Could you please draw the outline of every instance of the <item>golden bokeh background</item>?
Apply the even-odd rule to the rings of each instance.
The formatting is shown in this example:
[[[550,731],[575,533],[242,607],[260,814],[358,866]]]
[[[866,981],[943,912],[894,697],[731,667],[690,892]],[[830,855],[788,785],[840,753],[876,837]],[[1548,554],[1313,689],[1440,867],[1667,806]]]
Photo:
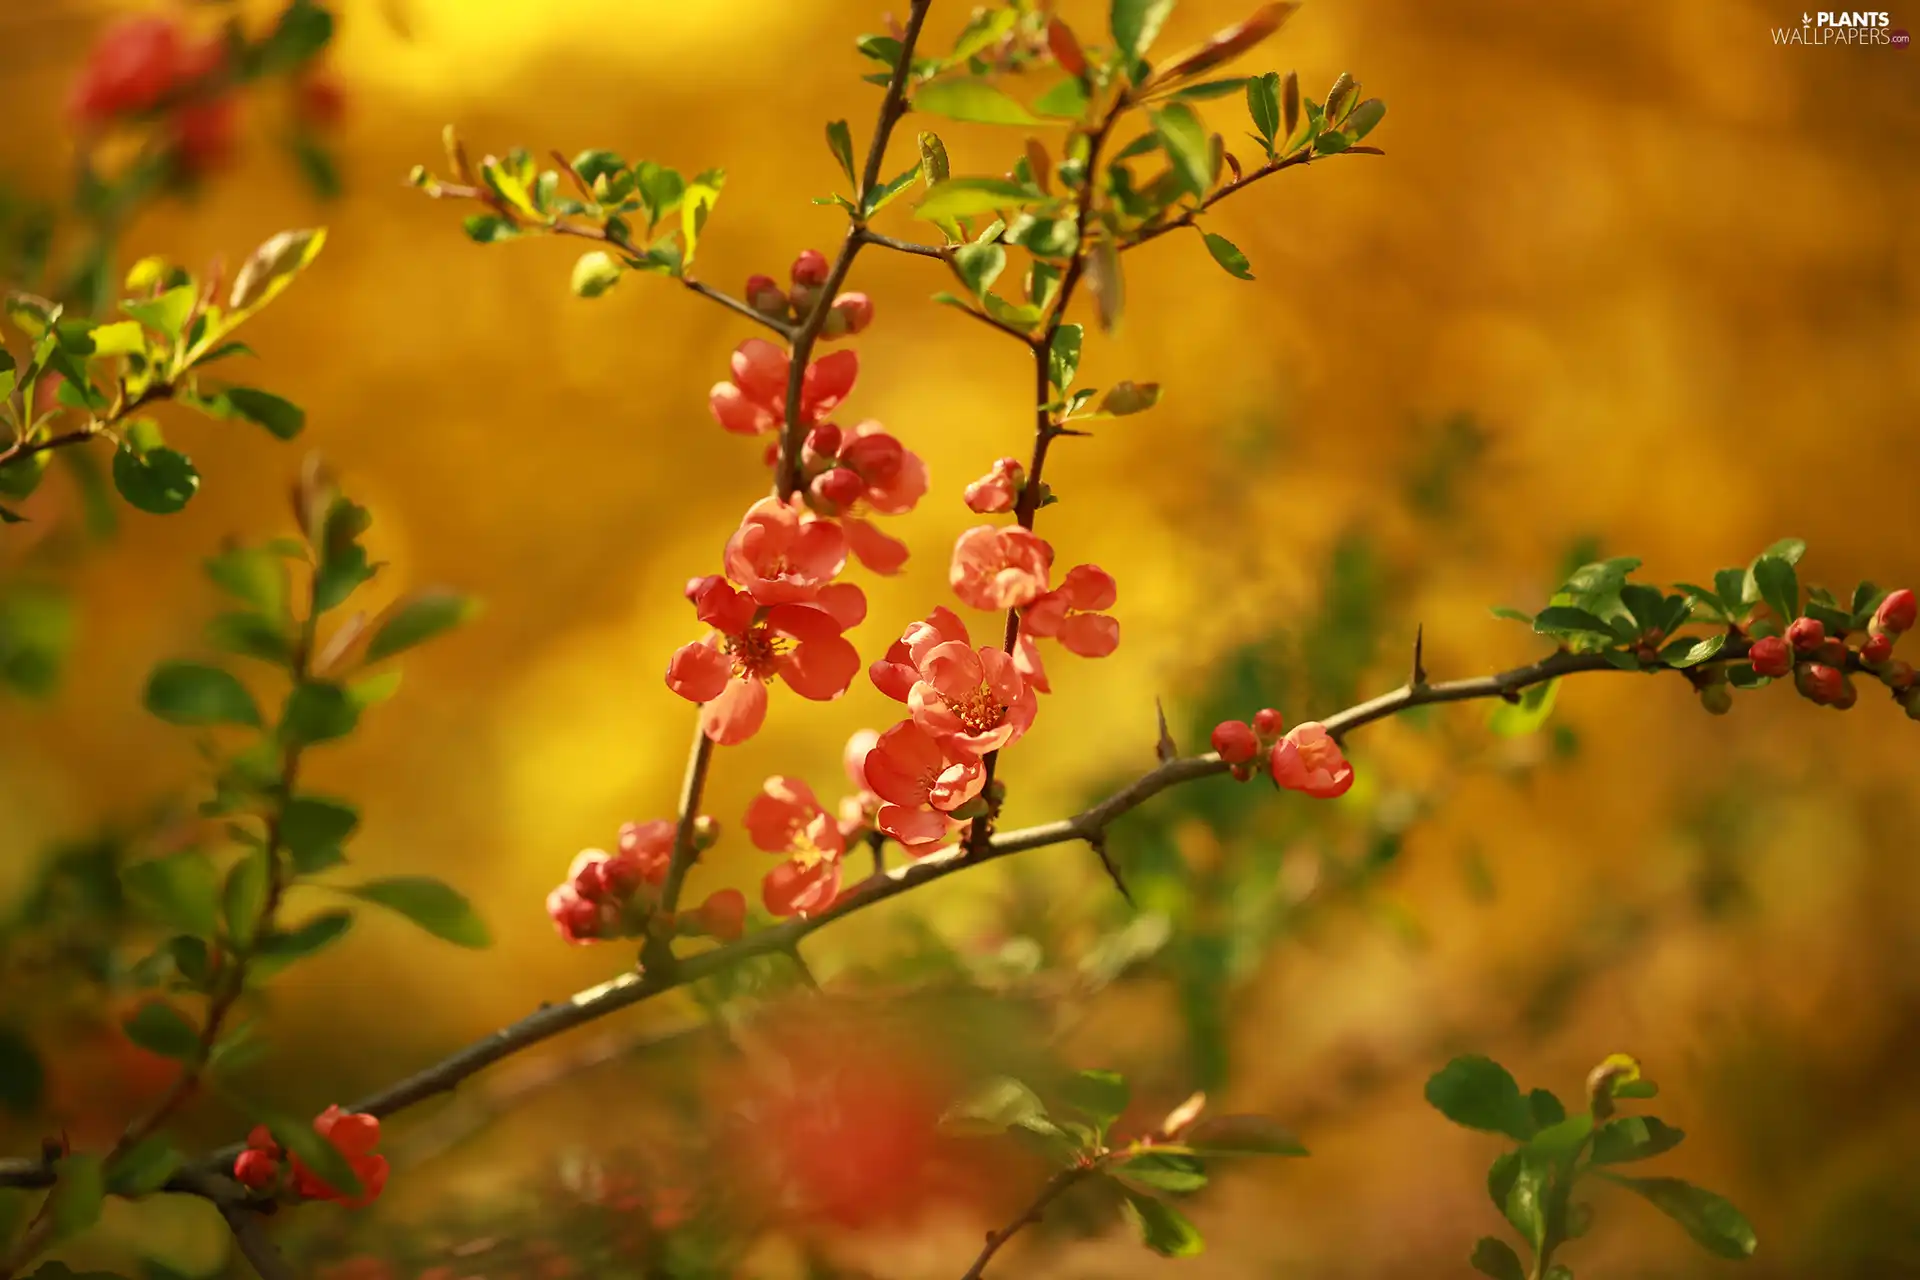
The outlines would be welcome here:
[[[1539,604],[1569,542],[1592,533],[1660,579],[1700,579],[1789,533],[1811,542],[1802,577],[1920,584],[1920,52],[1776,47],[1768,31],[1799,16],[1765,0],[1695,0],[1681,5],[1316,0],[1249,61],[1324,87],[1345,69],[1390,104],[1378,158],[1349,158],[1272,178],[1208,219],[1252,258],[1257,282],[1231,280],[1185,235],[1128,256],[1130,317],[1116,340],[1090,339],[1084,381],[1160,380],[1163,407],[1057,447],[1047,476],[1065,500],[1041,519],[1065,564],[1096,561],[1118,577],[1124,645],[1103,663],[1055,662],[1056,693],[1008,765],[1012,822],[1057,816],[1094,780],[1150,761],[1154,697],[1193,690],[1226,645],[1308,610],[1334,539],[1365,527],[1416,570],[1395,614],[1422,620],[1435,677],[1482,673],[1539,652],[1488,604]],[[400,696],[312,766],[312,784],[362,803],[359,868],[443,875],[469,893],[498,936],[491,952],[456,952],[382,919],[284,980],[274,1026],[351,1097],[617,967],[609,951],[562,947],[540,906],[575,851],[673,807],[693,712],[660,682],[667,653],[698,633],[679,584],[709,570],[740,511],[764,487],[759,445],[722,434],[703,403],[748,324],[657,279],[635,277],[593,303],[567,293],[574,243],[477,246],[402,178],[453,120],[476,152],[598,146],[729,176],[697,273],[729,290],[839,236],[822,120],[849,117],[862,147],[879,91],[858,84],[851,42],[880,16],[855,0],[406,0],[408,39],[368,0],[346,0],[336,63],[351,95],[340,147],[348,195],[318,210],[272,152],[270,103],[249,122],[263,142],[200,203],[163,206],[129,230],[126,254],[232,259],[279,228],[325,222],[330,241],[314,270],[252,329],[259,381],[309,409],[298,447],[231,425],[177,419],[205,487],[178,518],[126,517],[122,539],[79,569],[82,635],[65,691],[47,706],[0,705],[0,895],[45,845],[197,777],[184,737],[136,710],[147,667],[196,648],[212,600],[196,561],[228,533],[278,531],[300,449],[319,449],[376,514],[370,542],[392,583],[450,582],[486,600],[484,621],[412,658]],[[1632,1049],[1665,1087],[1660,1113],[1692,1136],[1666,1166],[1727,1193],[1760,1227],[1749,1276],[1920,1276],[1920,870],[1920,729],[1870,691],[1843,717],[1773,691],[1710,720],[1679,682],[1605,677],[1565,687],[1558,714],[1584,738],[1578,763],[1519,787],[1475,775],[1416,834],[1382,890],[1421,922],[1422,948],[1353,913],[1271,959],[1237,1011],[1235,1103],[1299,1119],[1315,1158],[1229,1180],[1196,1210],[1211,1252],[1186,1270],[1211,1276],[1463,1276],[1471,1239],[1498,1227],[1481,1185],[1492,1145],[1448,1126],[1421,1101],[1420,1082],[1453,1051],[1487,1051],[1565,1096],[1605,1052]],[[947,547],[972,520],[957,491],[999,455],[1027,451],[1025,357],[926,297],[946,285],[931,262],[869,250],[854,277],[878,304],[848,415],[879,418],[929,460],[936,490],[894,528],[916,551],[853,636],[867,658],[943,593]],[[67,84],[106,10],[72,0],[12,0],[0,9],[0,166],[34,189],[55,190],[68,158],[51,146]],[[718,757],[708,808],[731,827],[766,774],[792,772],[837,795],[840,743],[892,710],[865,682],[824,709],[778,695],[765,732]],[[1456,520],[1435,538],[1406,512],[1398,480],[1431,424],[1464,411],[1486,432]],[[1621,1204],[1572,1258],[1583,1275],[1718,1275],[1652,1212]],[[1732,853],[1750,900],[1730,917],[1694,911],[1697,798],[1730,793],[1757,815]],[[1163,1267],[1120,1235],[1045,1256],[1050,1277],[1158,1274]],[[897,1247],[880,1275],[953,1276],[963,1269],[977,1223]],[[1002,882],[988,869],[897,906],[957,928]],[[1073,1047],[1089,1065],[1150,1042],[1153,1013],[1101,1017]],[[1014,136],[943,125],[956,172],[1003,170]],[[1166,38],[1174,46],[1241,16],[1236,0],[1185,0]],[[765,860],[732,837],[699,876],[752,889]],[[1521,1006],[1540,974],[1590,967],[1544,1026]],[[1368,741],[1374,770],[1445,771],[1387,727]],[[813,944],[823,974],[853,959],[878,927],[863,916]],[[1499,896],[1481,903],[1463,886],[1457,852],[1471,842],[1493,870]],[[541,1132],[591,1138],[611,1121],[556,1105]],[[506,1158],[447,1168],[435,1194],[486,1185]],[[1597,940],[1596,910],[1651,922],[1624,947]],[[508,1122],[491,1150],[533,1156],[539,1137]],[[930,31],[948,40],[965,6],[939,4]],[[1083,891],[1079,854],[1039,852]],[[1385,690],[1404,676],[1397,652],[1367,683]],[[1235,138],[1239,104],[1204,109]]]

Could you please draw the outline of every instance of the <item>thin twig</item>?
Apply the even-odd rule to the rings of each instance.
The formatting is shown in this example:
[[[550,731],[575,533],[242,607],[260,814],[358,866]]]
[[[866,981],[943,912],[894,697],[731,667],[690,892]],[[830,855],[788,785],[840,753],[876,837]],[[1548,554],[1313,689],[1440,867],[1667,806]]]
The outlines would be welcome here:
[[[1377,147],[1355,146],[1331,155],[1317,155],[1310,148],[1270,163],[1236,181],[1223,185],[1197,207],[1168,222],[1138,231],[1116,247],[1122,252],[1135,248],[1177,230],[1194,226],[1199,215],[1209,210],[1216,204],[1262,179],[1287,169],[1304,166],[1314,161],[1349,155],[1381,156],[1386,153]]]
[[[1025,1227],[1039,1222],[1047,1209],[1059,1196],[1096,1171],[1097,1162],[1061,1170],[1050,1178],[1026,1209],[1005,1227],[988,1232],[982,1249],[960,1280],[979,1280],[997,1253]]]
[[[950,257],[955,246],[947,245],[932,245],[908,241],[877,233],[868,228],[862,228],[860,235],[864,242],[868,244],[915,256],[921,256],[945,260]]]

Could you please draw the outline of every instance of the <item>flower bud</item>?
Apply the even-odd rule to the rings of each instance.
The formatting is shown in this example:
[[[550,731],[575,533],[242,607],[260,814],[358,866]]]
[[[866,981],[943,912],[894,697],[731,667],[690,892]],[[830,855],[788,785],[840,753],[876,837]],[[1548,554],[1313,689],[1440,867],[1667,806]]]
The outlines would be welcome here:
[[[1863,665],[1876,667],[1887,662],[1891,659],[1895,638],[1891,633],[1881,632],[1869,636],[1860,651],[1860,659]]]
[[[791,280],[794,285],[816,288],[825,284],[831,271],[829,262],[821,252],[813,249],[801,251],[791,266]]]
[[[1814,654],[1815,660],[1823,664],[1844,670],[1851,655],[1844,641],[1830,637],[1822,642]]]
[[[1260,739],[1265,740],[1278,736],[1284,729],[1284,720],[1280,713],[1272,708],[1263,708],[1256,713],[1252,725]]]
[[[1916,680],[1914,668],[1904,660],[1891,660],[1879,672],[1880,679],[1896,693],[1901,693],[1915,687]]]
[[[609,890],[604,878],[604,861],[593,861],[581,866],[571,882],[575,893],[582,899],[590,903],[597,903],[608,896]]]
[[[1826,638],[1824,625],[1818,620],[1810,617],[1802,617],[1793,620],[1787,627],[1786,638],[1794,650],[1802,655],[1814,653]]]
[[[1713,684],[1699,690],[1701,706],[1710,714],[1718,716],[1731,712],[1733,700],[1731,691],[1726,684]]]
[[[629,899],[644,879],[644,870],[638,858],[623,853],[598,865],[600,880],[606,894],[617,900]],[[576,892],[580,891],[576,879]]]
[[[1852,680],[1843,676],[1841,677],[1839,690],[1832,703],[1835,708],[1842,711],[1850,709],[1857,703],[1858,697],[1857,689]]]
[[[1777,636],[1767,636],[1754,641],[1749,652],[1749,659],[1756,673],[1763,676],[1777,678],[1788,675],[1792,667],[1791,653],[1785,640]]]
[[[1920,686],[1914,686],[1901,695],[1900,702],[1908,717],[1913,720],[1920,721]]]
[[[1833,703],[1841,694],[1843,679],[1839,671],[1829,666],[1815,663],[1802,663],[1795,668],[1795,683],[1802,695],[1815,702],[1824,705]]]
[[[692,845],[695,853],[704,852],[713,847],[719,840],[721,833],[720,823],[709,815],[702,814],[696,817],[692,830]]]
[[[1018,459],[1009,456],[998,459],[988,474],[968,484],[963,492],[968,509],[981,514],[991,514],[1013,510],[1025,483],[1025,472]]]
[[[858,501],[866,492],[866,483],[851,468],[835,467],[816,477],[811,486],[812,492],[824,501],[836,507],[844,507]]]
[[[753,309],[770,317],[784,320],[788,314],[788,297],[773,278],[765,275],[754,275],[749,278],[745,287],[746,300]]]
[[[842,319],[844,332],[849,335],[856,335],[864,331],[872,322],[874,311],[873,304],[869,296],[861,292],[851,292],[838,295],[832,304],[829,320]]]
[[[569,938],[579,940],[599,938],[603,931],[603,920],[598,905],[581,897],[573,896],[563,905],[555,918],[555,922]]]
[[[1913,628],[1916,623],[1917,606],[1914,590],[1903,588],[1891,593],[1882,600],[1875,613],[1874,621],[1882,631],[1895,635],[1901,634]]]
[[[279,1165],[275,1157],[264,1150],[249,1147],[236,1158],[233,1168],[233,1176],[236,1181],[254,1190],[264,1190],[273,1184],[279,1176]]]
[[[1244,763],[1253,759],[1258,751],[1258,742],[1252,729],[1244,722],[1235,720],[1223,722],[1214,728],[1211,735],[1211,745],[1220,758],[1231,765]]]
[[[1242,782],[1251,781],[1257,770],[1256,762],[1246,762],[1233,765],[1230,770],[1231,776],[1236,780]]]
[[[739,938],[743,931],[746,909],[746,902],[743,894],[737,889],[723,889],[711,894],[694,913],[703,932],[722,942],[730,942]]]

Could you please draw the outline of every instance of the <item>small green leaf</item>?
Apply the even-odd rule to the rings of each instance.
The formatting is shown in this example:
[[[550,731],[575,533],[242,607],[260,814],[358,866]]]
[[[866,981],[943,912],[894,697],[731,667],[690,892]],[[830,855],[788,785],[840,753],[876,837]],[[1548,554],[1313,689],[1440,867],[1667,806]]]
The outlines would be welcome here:
[[[432,935],[459,946],[475,949],[491,946],[490,933],[464,896],[439,880],[430,877],[402,876],[382,879],[344,888],[343,892],[387,908],[407,918]]]
[[[1143,1243],[1155,1253],[1168,1257],[1189,1257],[1198,1255],[1204,1248],[1204,1241],[1197,1229],[1178,1210],[1155,1198],[1123,1187],[1125,1212],[1139,1233]]]
[[[1049,352],[1049,382],[1057,391],[1064,392],[1073,382],[1080,362],[1083,334],[1082,326],[1070,323],[1061,325],[1055,333]]]
[[[127,320],[99,326],[90,330],[89,335],[94,345],[94,354],[101,357],[120,356],[135,353],[145,353],[147,337],[138,320]]]
[[[1549,635],[1571,632],[1598,634],[1611,640],[1615,638],[1613,628],[1605,621],[1585,609],[1564,605],[1553,605],[1541,611],[1534,619],[1534,629],[1538,634]]]
[[[394,696],[401,684],[402,672],[396,668],[383,673],[354,682],[347,686],[348,699],[359,711],[386,701]]]
[[[1077,77],[1071,77],[1057,83],[1046,91],[1034,102],[1033,111],[1040,116],[1056,119],[1078,120],[1084,117],[1089,101],[1085,84]]]
[[[1523,1143],[1534,1133],[1530,1110],[1511,1074],[1501,1065],[1484,1056],[1470,1055],[1455,1058],[1428,1080],[1424,1091],[1428,1102],[1454,1123],[1471,1129],[1503,1133]]]
[[[826,125],[826,135],[830,150],[849,183],[857,185],[858,180],[855,165],[851,132],[847,120],[835,120]]]
[[[680,270],[672,273],[677,275],[693,265],[696,257],[699,240],[708,219],[720,196],[721,188],[717,181],[711,182],[696,181],[685,188],[680,204],[682,238],[684,249]]]
[[[234,612],[217,615],[208,622],[205,635],[209,644],[223,651],[260,660],[282,668],[289,668],[293,665],[294,649],[292,639],[281,625],[257,614],[246,612]]]
[[[1502,1208],[1508,1220],[1537,1252],[1542,1248],[1547,1231],[1548,1207],[1547,1201],[1553,1169],[1552,1160],[1522,1148],[1513,1170],[1512,1179]]]
[[[1164,108],[1148,114],[1153,128],[1185,192],[1197,198],[1203,198],[1211,185],[1212,173],[1207,130],[1192,109],[1181,103],[1171,103]]]
[[[287,595],[287,573],[283,562],[269,551],[255,547],[234,547],[206,560],[203,566],[209,579],[229,594],[270,616],[280,616],[285,610]]]
[[[984,296],[1003,271],[1007,260],[1006,249],[995,243],[962,245],[953,252],[950,259],[954,272],[976,298]]]
[[[281,730],[292,742],[310,745],[337,739],[351,733],[358,723],[358,710],[341,686],[330,682],[308,681],[296,686],[289,695],[282,714]]]
[[[1231,275],[1241,280],[1253,280],[1249,259],[1232,242],[1217,234],[1202,231],[1204,242],[1214,261]]]
[[[126,890],[158,923],[201,938],[212,937],[218,925],[219,875],[213,863],[201,852],[187,851],[123,865],[119,876]]]
[[[413,594],[396,603],[377,625],[366,652],[366,661],[371,664],[416,646],[472,619],[478,612],[477,602],[448,588],[431,588]]]
[[[229,299],[230,312],[223,327],[230,329],[271,302],[318,256],[327,238],[324,227],[278,233],[262,244],[242,267],[235,280]]]
[[[864,211],[866,216],[871,217],[889,204],[910,186],[921,174],[922,166],[917,162],[913,167],[905,171],[864,195]]]
[[[1204,1187],[1208,1181],[1207,1173],[1199,1161],[1193,1157],[1174,1153],[1149,1151],[1115,1166],[1116,1173],[1131,1181],[1159,1191],[1181,1194],[1194,1192]]]
[[[358,826],[359,815],[352,806],[340,800],[314,795],[296,796],[285,805],[279,820],[279,837],[290,855],[296,874],[311,874],[344,861],[340,848]]]
[[[258,931],[267,900],[269,872],[265,849],[255,849],[248,852],[230,867],[222,892],[223,916],[228,936],[240,950],[250,947]]]
[[[105,1196],[105,1181],[101,1158],[93,1155],[74,1154],[61,1159],[55,1166],[56,1183],[49,1194],[45,1212],[50,1226],[49,1245],[69,1239],[92,1227],[99,1219]]]
[[[1783,623],[1798,618],[1800,611],[1800,593],[1795,569],[1792,563],[1779,556],[1767,555],[1755,560],[1752,570],[1753,578],[1761,598]]]
[[[1204,1118],[1188,1129],[1181,1141],[1204,1156],[1256,1155],[1302,1157],[1310,1153],[1292,1132],[1268,1117],[1252,1114],[1231,1114]]]
[[[1246,83],[1246,96],[1248,109],[1256,129],[1270,154],[1281,124],[1279,83],[1280,75],[1276,72],[1269,72],[1261,76],[1249,79]]]
[[[129,1039],[142,1048],[161,1056],[186,1061],[196,1058],[200,1049],[200,1034],[183,1014],[165,1001],[156,999],[142,1004],[122,1021],[122,1026]]]
[[[513,221],[500,214],[471,214],[462,221],[463,232],[474,242],[484,244],[497,243],[512,239],[519,235],[519,229]]]
[[[1564,1106],[1552,1092],[1543,1088],[1535,1088],[1528,1093],[1529,1112],[1536,1130],[1545,1130],[1564,1122],[1568,1116]]]
[[[115,452],[111,473],[116,489],[130,505],[152,514],[172,514],[184,508],[198,489],[200,478],[188,457],[165,446],[140,452],[126,442]]]
[[[1636,1178],[1604,1173],[1608,1179],[1637,1193],[1682,1226],[1694,1240],[1716,1256],[1737,1260],[1752,1256],[1757,1248],[1757,1238],[1750,1222],[1728,1200],[1677,1178]]]
[[[1123,380],[1110,389],[1100,403],[1095,412],[1117,417],[1128,416],[1143,412],[1155,406],[1160,399],[1161,389],[1158,383],[1137,384],[1130,381]]]
[[[1552,680],[1533,685],[1522,691],[1517,702],[1499,701],[1489,714],[1488,723],[1493,732],[1502,736],[1524,736],[1538,731],[1551,716],[1557,697],[1557,680]]]
[[[1007,179],[962,177],[946,179],[935,183],[915,209],[915,217],[924,220],[936,220],[946,218],[965,218],[1009,208],[1016,208],[1047,200],[1046,194],[1030,186]]]
[[[1370,99],[1356,105],[1343,126],[1343,133],[1353,142],[1359,142],[1378,125],[1386,113],[1386,105],[1381,99]]]
[[[1757,592],[1752,595],[1747,595],[1746,588],[1750,581],[1748,570],[1731,568],[1717,571],[1715,575],[1716,592],[1731,616],[1737,618],[1745,613],[1745,607],[1757,598]]]
[[[1333,155],[1347,150],[1352,144],[1351,139],[1338,131],[1327,130],[1321,132],[1315,136],[1313,147],[1316,152],[1323,155]]]
[[[964,122],[1013,125],[1035,125],[1042,122],[1031,111],[996,86],[982,79],[957,78],[930,82],[914,92],[911,105],[915,110]]]
[[[142,1140],[119,1157],[107,1172],[107,1189],[114,1194],[129,1198],[136,1198],[159,1191],[183,1165],[184,1158],[165,1137],[155,1135]]]
[[[1525,1273],[1521,1261],[1512,1248],[1504,1242],[1494,1237],[1482,1237],[1477,1243],[1469,1259],[1472,1266],[1484,1275],[1496,1280],[1525,1280]]]
[[[331,1143],[317,1133],[311,1123],[283,1117],[271,1117],[265,1123],[277,1144],[304,1164],[330,1189],[350,1198],[359,1195],[363,1189],[360,1179],[343,1154]]]
[[[353,915],[347,910],[332,910],[318,914],[290,930],[275,929],[259,939],[254,952],[255,959],[248,971],[249,980],[265,979],[297,961],[311,956],[344,937],[351,927]]]
[[[1684,1131],[1667,1125],[1655,1117],[1627,1116],[1609,1121],[1595,1131],[1591,1159],[1595,1165],[1614,1164],[1647,1159],[1673,1149],[1684,1139]]]
[[[624,272],[618,262],[608,252],[597,250],[584,253],[576,262],[570,278],[570,290],[578,297],[589,299],[596,298],[606,293],[620,282]]]
[[[175,661],[158,664],[149,677],[144,698],[145,709],[157,717],[172,724],[188,726],[232,724],[256,727],[263,723],[251,695],[236,677],[221,668],[191,662]]]
[[[1661,650],[1661,659],[1671,667],[1683,669],[1698,665],[1716,656],[1724,646],[1728,638],[1725,632],[1696,640],[1688,638],[1676,641]]]
[[[1175,0],[1110,0],[1109,29],[1119,50],[1131,59],[1141,58],[1156,38],[1175,7]]]
[[[1062,1096],[1068,1104],[1092,1121],[1103,1132],[1125,1111],[1130,1099],[1130,1088],[1122,1076],[1110,1070],[1085,1070],[1070,1078],[1063,1087]]]
[[[1025,1084],[1009,1077],[998,1077],[949,1107],[939,1120],[942,1131],[965,1136],[981,1136],[1001,1133],[1011,1128],[1026,1126],[1046,1119],[1046,1109],[1038,1096]]]
[[[219,399],[233,417],[262,427],[277,439],[288,440],[295,438],[305,426],[306,414],[301,407],[277,395],[251,387],[229,386],[221,392]]]

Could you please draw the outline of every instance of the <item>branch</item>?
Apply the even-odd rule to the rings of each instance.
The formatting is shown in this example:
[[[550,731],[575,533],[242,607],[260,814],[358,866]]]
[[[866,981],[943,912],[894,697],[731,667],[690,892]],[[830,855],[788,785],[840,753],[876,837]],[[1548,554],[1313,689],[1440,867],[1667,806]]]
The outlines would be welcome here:
[[[1330,156],[1316,154],[1310,148],[1271,162],[1240,179],[1222,186],[1196,208],[1189,210],[1174,220],[1140,231],[1116,247],[1123,252],[1149,242],[1173,231],[1195,226],[1197,217],[1223,200],[1262,179],[1283,170],[1304,166],[1316,160],[1323,160],[1345,155],[1385,155],[1381,148],[1354,146]]]
[[[660,912],[669,915],[676,909],[685,877],[695,859],[694,830],[710,764],[714,745],[700,724],[696,724],[695,738],[682,786],[674,845],[668,870],[661,889]]]
[[[157,380],[131,400],[117,405],[103,418],[91,419],[82,427],[38,441],[30,441],[24,435],[15,439],[8,447],[0,450],[0,467],[16,460],[52,450],[86,443],[108,431],[134,412],[150,404],[172,398],[175,389],[170,382]],[[26,405],[26,423],[31,424],[31,405]],[[124,395],[124,385],[118,394]]]
[[[865,213],[856,212],[840,251],[809,312],[793,334],[783,428],[776,471],[775,494],[785,501],[802,487],[802,447],[809,428],[802,411],[804,380],[811,354],[836,298],[862,245],[881,242],[865,229]],[[875,188],[891,131],[904,111],[914,49],[933,0],[912,0],[895,67],[889,81],[869,147],[858,190],[853,195],[856,210],[864,210],[867,193]]]
[[[1098,1162],[1075,1166],[1057,1172],[1044,1186],[1027,1208],[1005,1227],[987,1233],[985,1245],[960,1280],[979,1280],[994,1257],[1020,1230],[1041,1220],[1045,1210],[1057,1198],[1096,1170]]]

